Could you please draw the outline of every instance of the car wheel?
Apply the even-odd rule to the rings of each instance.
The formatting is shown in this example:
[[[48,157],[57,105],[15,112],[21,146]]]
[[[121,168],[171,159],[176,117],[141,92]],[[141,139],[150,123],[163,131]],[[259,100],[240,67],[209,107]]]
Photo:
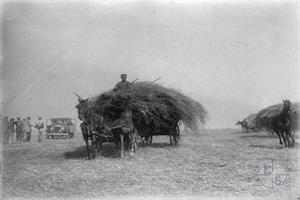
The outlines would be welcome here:
[[[73,138],[74,137],[74,133],[69,133],[69,138]]]

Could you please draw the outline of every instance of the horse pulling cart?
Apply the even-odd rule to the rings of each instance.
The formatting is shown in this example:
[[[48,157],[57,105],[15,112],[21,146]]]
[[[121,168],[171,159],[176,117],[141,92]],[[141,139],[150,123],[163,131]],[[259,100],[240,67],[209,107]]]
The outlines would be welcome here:
[[[153,136],[169,136],[170,141],[170,145],[175,146],[179,143],[180,137],[180,130],[178,124],[168,127],[160,127],[156,130],[151,130],[146,128],[139,130],[134,126],[121,123],[115,126],[111,127],[107,125],[103,124],[99,124],[93,125],[85,123],[81,123],[81,127],[84,139],[86,144],[86,148],[88,155],[88,159],[93,159],[97,157],[97,154],[101,152],[102,147],[103,143],[110,142],[115,143],[116,149],[121,143],[121,157],[125,156],[124,155],[124,149],[129,149],[130,147],[131,152],[135,152],[137,149],[137,144],[138,136],[140,137],[142,144],[152,144]],[[123,120],[117,120],[119,122]]]

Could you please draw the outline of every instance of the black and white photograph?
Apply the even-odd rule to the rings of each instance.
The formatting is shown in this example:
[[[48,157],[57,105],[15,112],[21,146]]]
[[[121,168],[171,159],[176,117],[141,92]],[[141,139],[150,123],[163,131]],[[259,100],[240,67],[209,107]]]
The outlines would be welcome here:
[[[0,3],[1,22],[0,110],[0,145],[1,199],[106,199],[121,200],[221,199],[300,200],[300,155],[299,151],[300,79],[299,57],[300,19],[300,2],[295,0],[280,1],[276,0],[215,0],[211,1],[181,0],[101,0],[45,1],[5,0]]]

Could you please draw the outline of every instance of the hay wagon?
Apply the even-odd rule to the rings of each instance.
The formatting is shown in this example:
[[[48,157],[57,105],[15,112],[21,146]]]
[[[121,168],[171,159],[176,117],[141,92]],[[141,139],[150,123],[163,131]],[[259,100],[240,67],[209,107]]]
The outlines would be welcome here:
[[[126,110],[132,113],[131,119],[127,118],[132,126],[125,125],[124,129],[131,129],[130,137],[135,136],[129,139],[130,144],[136,144],[140,136],[142,143],[152,144],[153,140],[153,136],[159,136],[164,135],[169,137],[171,145],[178,145],[180,138],[180,131],[178,123],[181,119],[189,128],[198,128],[200,124],[204,124],[207,114],[206,109],[198,102],[173,89],[167,88],[155,83],[146,81],[144,82],[137,82],[131,85],[130,88],[122,90],[109,90],[96,96],[90,98],[84,99],[75,93],[78,98],[79,103],[76,107],[78,111],[78,118],[81,120],[87,120],[87,125],[94,129],[87,134],[87,148],[93,151],[98,150],[104,141],[111,141],[116,142],[115,135],[125,135],[119,129],[115,129],[115,125],[108,124],[108,130],[93,128],[102,122],[96,123],[91,122],[89,115],[99,115],[99,121],[102,117],[103,123],[112,123],[122,117],[120,114]],[[121,124],[115,124],[120,126]]]

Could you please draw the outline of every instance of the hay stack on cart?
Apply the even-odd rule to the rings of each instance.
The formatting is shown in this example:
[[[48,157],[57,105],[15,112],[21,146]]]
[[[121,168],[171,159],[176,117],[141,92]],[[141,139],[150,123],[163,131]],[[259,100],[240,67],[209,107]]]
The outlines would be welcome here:
[[[198,102],[174,89],[170,89],[156,83],[150,82],[137,82],[132,84],[130,89],[114,91],[110,90],[99,95],[91,98],[87,102],[87,109],[98,115],[103,116],[104,122],[109,125],[112,125],[114,121],[118,119],[127,105],[131,111],[132,109],[133,117],[133,122],[138,130],[142,130],[146,127],[154,130],[163,127],[167,127],[178,123],[178,121],[182,120],[186,126],[192,129],[199,128],[204,125],[207,115],[206,109]]]

